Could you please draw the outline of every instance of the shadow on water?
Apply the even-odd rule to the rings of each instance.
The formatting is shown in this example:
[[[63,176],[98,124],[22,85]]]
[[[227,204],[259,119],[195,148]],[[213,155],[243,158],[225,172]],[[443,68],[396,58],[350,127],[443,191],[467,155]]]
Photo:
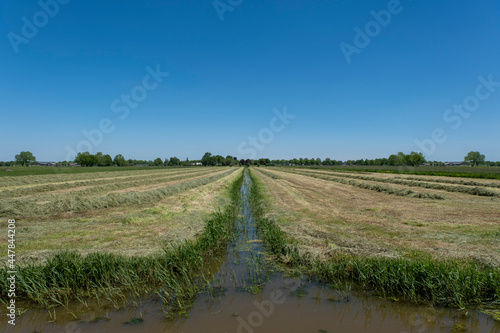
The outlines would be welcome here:
[[[305,277],[290,277],[274,269],[268,258],[253,221],[249,198],[251,181],[246,171],[241,191],[240,213],[236,223],[235,236],[224,253],[206,268],[206,272],[215,272],[208,286],[202,290],[189,311],[182,312],[173,319],[167,319],[160,298],[147,298],[117,309],[110,303],[88,303],[86,307],[80,303],[71,303],[67,309],[60,308],[53,312],[37,309],[30,310],[20,316],[16,326],[7,325],[4,316],[0,328],[7,332],[59,332],[63,333],[98,332],[233,332],[241,333],[266,332],[380,332],[389,333],[412,332],[416,333],[433,332],[500,332],[500,324],[478,311],[471,311],[466,315],[453,309],[438,309],[370,296],[354,291],[348,286],[337,289],[311,282]]]

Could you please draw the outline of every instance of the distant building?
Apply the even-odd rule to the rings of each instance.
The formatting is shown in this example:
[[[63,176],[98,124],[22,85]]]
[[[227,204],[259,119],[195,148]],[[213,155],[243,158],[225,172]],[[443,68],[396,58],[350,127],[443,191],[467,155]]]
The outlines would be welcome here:
[[[53,162],[34,162],[30,165],[35,166],[54,166],[57,165]]]
[[[448,166],[467,166],[468,164],[464,162],[447,162],[443,165]]]

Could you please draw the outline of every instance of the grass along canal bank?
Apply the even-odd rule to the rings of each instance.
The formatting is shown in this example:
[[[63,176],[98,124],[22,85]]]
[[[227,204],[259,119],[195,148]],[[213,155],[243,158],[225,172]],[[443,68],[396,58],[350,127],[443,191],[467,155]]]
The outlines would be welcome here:
[[[69,251],[59,253],[47,259],[46,263],[38,264],[29,264],[17,269],[17,299],[26,301],[25,305],[36,304],[49,308],[57,306],[66,307],[69,302],[77,300],[85,304],[89,298],[108,300],[116,305],[127,300],[132,296],[138,298],[148,293],[155,293],[162,298],[167,309],[172,308],[183,309],[200,288],[204,270],[208,262],[217,258],[217,254],[225,249],[231,236],[233,226],[238,210],[239,192],[243,178],[242,173],[231,185],[230,194],[232,202],[223,210],[215,212],[207,219],[202,235],[196,239],[182,242],[163,249],[164,254],[136,257],[128,257],[102,252],[83,255]],[[8,301],[7,269],[3,267],[0,271],[1,285],[1,298],[4,303]]]
[[[437,260],[424,253],[414,251],[412,257],[394,258],[377,258],[343,254],[326,260],[322,260],[294,245],[298,242],[291,236],[284,233],[276,222],[265,217],[269,201],[263,194],[264,184],[250,172],[253,184],[251,191],[253,213],[260,233],[264,242],[277,261],[288,267],[298,270],[319,281],[332,284],[352,284],[375,295],[419,303],[423,302],[437,305],[452,306],[462,310],[471,305],[479,305],[488,308],[487,312],[498,318],[500,299],[500,270],[496,267],[485,266],[471,260],[461,260],[449,259]]]

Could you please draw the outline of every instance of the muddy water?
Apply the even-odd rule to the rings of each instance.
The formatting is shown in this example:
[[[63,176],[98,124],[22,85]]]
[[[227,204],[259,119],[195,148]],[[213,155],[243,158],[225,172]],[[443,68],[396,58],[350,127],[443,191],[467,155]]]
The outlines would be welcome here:
[[[265,251],[253,222],[248,195],[250,180],[247,174],[240,192],[243,198],[235,236],[222,259],[215,262],[213,281],[198,297],[190,310],[174,319],[166,319],[160,299],[147,298],[117,309],[111,304],[70,304],[67,309],[60,308],[55,311],[36,309],[29,310],[20,316],[15,327],[7,324],[4,315],[0,327],[0,331],[11,332],[145,332],[234,332],[238,333],[267,332],[379,332],[389,333],[412,332],[416,333],[433,332],[477,332],[500,333],[500,324],[478,311],[471,310],[466,314],[453,309],[437,309],[369,296],[352,290],[348,286],[338,289],[309,282],[305,277],[290,278],[272,270],[272,264],[266,260]],[[124,324],[133,318],[141,318],[141,322]]]

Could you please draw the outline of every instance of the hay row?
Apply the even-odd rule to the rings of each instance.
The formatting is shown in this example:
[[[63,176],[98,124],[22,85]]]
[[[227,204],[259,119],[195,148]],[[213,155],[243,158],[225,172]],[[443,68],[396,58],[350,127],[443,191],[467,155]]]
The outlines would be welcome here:
[[[369,184],[353,180],[336,177],[328,176],[324,176],[320,174],[313,174],[308,172],[284,171],[310,177],[322,179],[344,184],[358,187],[364,189],[392,195],[413,197],[414,198],[425,198],[442,200],[446,198],[439,194],[430,193],[426,192],[416,192],[412,190],[407,188],[399,189],[392,187],[384,185],[374,184]]]
[[[434,183],[430,183],[419,181],[398,179],[373,177],[357,175],[339,174],[328,172],[329,173],[340,177],[370,181],[385,183],[389,183],[406,186],[419,187],[438,190],[443,190],[449,192],[455,192],[468,194],[473,195],[495,197],[500,197],[500,193],[483,188],[479,187],[468,187],[459,185],[455,186],[446,185]],[[326,174],[322,172],[306,171],[305,173]]]
[[[0,201],[0,216],[33,216],[51,214],[71,211],[76,212],[130,205],[136,205],[156,202],[168,196],[210,183],[222,178],[237,170],[236,168],[230,170],[210,176],[173,185],[169,185],[152,190],[140,192],[112,193],[102,196],[83,197],[81,196],[66,196],[63,198],[43,204],[38,204],[33,202],[15,201]]]

